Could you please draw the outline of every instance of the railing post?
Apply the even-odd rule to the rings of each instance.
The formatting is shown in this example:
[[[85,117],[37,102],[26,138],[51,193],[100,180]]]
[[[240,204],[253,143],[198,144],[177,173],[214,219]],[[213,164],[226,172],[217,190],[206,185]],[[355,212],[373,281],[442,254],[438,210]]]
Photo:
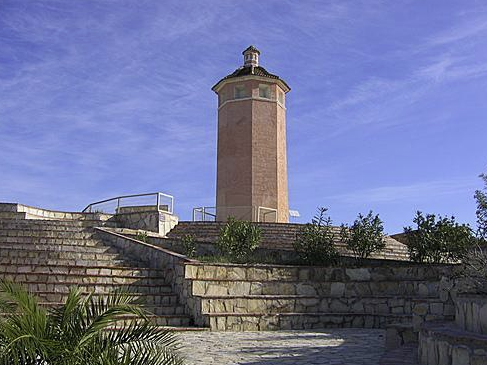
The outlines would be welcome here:
[[[117,198],[117,207],[116,214],[119,214],[120,213],[119,209],[120,211],[120,198]]]
[[[159,210],[160,198],[160,194],[158,191],[156,201],[157,210]]]

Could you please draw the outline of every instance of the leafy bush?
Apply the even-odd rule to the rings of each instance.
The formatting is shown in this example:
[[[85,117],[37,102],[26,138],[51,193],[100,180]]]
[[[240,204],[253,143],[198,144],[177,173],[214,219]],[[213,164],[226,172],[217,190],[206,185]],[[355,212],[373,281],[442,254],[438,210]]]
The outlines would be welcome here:
[[[195,236],[191,234],[187,234],[182,237],[181,243],[183,247],[184,253],[186,256],[192,258],[196,256],[197,249],[196,245]]]
[[[409,227],[405,227],[404,231],[406,238],[406,244],[412,261],[419,262],[427,262],[434,263],[458,261],[464,257],[468,250],[476,242],[471,229],[467,224],[460,224],[456,222],[454,217],[443,217],[439,216],[437,221],[435,214],[428,214],[424,215],[418,211],[413,221],[417,225],[416,229]]]
[[[338,262],[339,254],[335,246],[336,239],[335,229],[332,225],[332,220],[327,214],[327,208],[319,207],[317,213],[310,223],[303,226],[297,235],[294,244],[294,248],[303,262],[311,265],[318,264],[332,264]]]
[[[487,174],[483,174],[479,176],[483,179],[485,186],[484,191],[478,190],[475,193],[475,197],[477,204],[477,208],[476,212],[478,229],[477,234],[478,238],[482,240],[487,241]]]
[[[174,334],[151,325],[140,306],[134,303],[134,298],[119,291],[105,298],[96,299],[90,295],[84,297],[79,289],[71,289],[65,302],[62,306],[50,310],[39,304],[37,298],[18,285],[8,282],[0,282],[0,308],[2,312],[0,323],[0,364],[23,365],[174,365],[183,363],[177,353]],[[126,320],[121,322],[121,315],[137,317],[138,322]],[[116,325],[117,331],[109,331]]]
[[[229,217],[228,221],[221,229],[217,243],[217,247],[223,255],[229,256],[232,260],[239,260],[243,259],[255,250],[259,245],[261,238],[261,229],[253,223],[245,221],[240,221],[232,217]]]
[[[137,232],[135,239],[146,243],[149,243],[149,239],[147,233],[145,232]]]
[[[487,294],[487,249],[477,245],[470,250],[463,260],[463,265],[462,276],[465,280],[467,291],[479,294]]]
[[[340,234],[342,242],[346,244],[347,249],[353,252],[354,255],[357,259],[362,260],[368,258],[372,253],[383,250],[386,245],[383,232],[384,232],[383,222],[379,217],[379,215],[374,215],[371,210],[366,216],[359,214],[357,218],[350,227],[346,225],[342,224]]]

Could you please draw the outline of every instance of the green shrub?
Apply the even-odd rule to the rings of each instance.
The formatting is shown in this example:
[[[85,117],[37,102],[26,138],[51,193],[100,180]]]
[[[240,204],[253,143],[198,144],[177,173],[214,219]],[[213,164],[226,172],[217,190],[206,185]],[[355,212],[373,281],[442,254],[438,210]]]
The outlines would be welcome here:
[[[184,254],[188,257],[192,258],[196,256],[197,249],[196,245],[195,236],[191,234],[187,234],[182,237],[181,241],[182,247],[183,245]]]
[[[476,212],[478,229],[477,234],[478,238],[482,240],[487,241],[487,174],[482,174],[480,176],[484,182],[485,186],[484,187],[484,191],[478,189],[475,193],[475,197],[477,204],[477,208]]]
[[[253,223],[245,221],[240,221],[232,217],[229,217],[228,221],[221,229],[217,243],[217,247],[222,254],[234,260],[242,260],[255,250],[259,245],[261,238],[261,229]]]
[[[332,220],[327,214],[327,208],[319,207],[317,215],[312,219],[311,223],[304,225],[298,233],[294,244],[294,248],[301,260],[305,263],[312,265],[318,264],[327,265],[333,264],[337,262],[339,258],[339,254],[335,246],[336,239],[335,229],[332,225]]]
[[[149,239],[147,233],[145,232],[137,232],[135,239],[146,243],[149,243]]]
[[[427,262],[434,263],[458,261],[463,258],[469,249],[475,244],[476,240],[470,227],[465,224],[460,224],[456,222],[454,217],[438,217],[438,221],[433,213],[424,215],[418,211],[413,221],[416,225],[416,229],[409,227],[405,227],[404,231],[406,238],[406,242],[411,260],[418,262]]]
[[[383,250],[386,245],[385,243],[383,222],[379,217],[379,215],[374,215],[371,210],[366,216],[359,214],[357,218],[350,227],[348,225],[342,224],[340,234],[341,240],[354,255],[360,261],[369,257],[372,253]]]

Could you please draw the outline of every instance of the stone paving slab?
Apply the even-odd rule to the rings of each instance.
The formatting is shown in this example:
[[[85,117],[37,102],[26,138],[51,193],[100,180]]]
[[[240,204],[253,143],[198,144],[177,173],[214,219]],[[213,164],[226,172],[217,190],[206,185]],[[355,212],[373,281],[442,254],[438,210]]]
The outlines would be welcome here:
[[[183,347],[182,352],[186,358],[186,365],[235,365],[316,365],[320,364],[331,365],[377,365],[384,352],[384,342],[385,331],[374,329],[329,329],[325,330],[259,332],[184,332],[179,335]]]

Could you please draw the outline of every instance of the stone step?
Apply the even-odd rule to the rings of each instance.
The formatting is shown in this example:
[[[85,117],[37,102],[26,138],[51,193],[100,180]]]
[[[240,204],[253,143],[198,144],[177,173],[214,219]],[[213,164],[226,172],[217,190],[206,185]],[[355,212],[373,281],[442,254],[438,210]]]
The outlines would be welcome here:
[[[25,220],[26,216],[26,214],[22,212],[8,212],[0,211],[0,220],[9,220],[14,221],[21,220]]]
[[[117,222],[98,219],[93,219],[93,217],[86,217],[83,219],[25,219],[25,213],[22,212],[18,213],[13,212],[12,218],[9,218],[5,213],[9,212],[0,212],[0,224],[10,224],[26,226],[53,226],[60,227],[58,226],[71,227],[98,227],[100,226],[117,227]]]
[[[151,323],[157,326],[185,327],[189,327],[192,323],[192,320],[190,316],[182,314],[168,315],[152,315],[148,314],[147,317]],[[119,317],[122,319],[118,322],[121,324],[129,324],[142,321],[138,317],[130,315],[124,315]]]
[[[103,294],[107,294],[116,289],[119,289],[131,293],[160,294],[172,294],[172,288],[167,285],[160,285],[132,283],[123,283],[119,284],[95,282],[93,283],[88,283],[76,281],[67,282],[69,281],[55,283],[42,281],[17,281],[21,284],[29,291],[37,295],[38,292],[47,291],[61,293],[68,293],[71,287],[76,287],[86,292],[91,292]],[[8,274],[4,279],[9,280]]]
[[[35,266],[40,266],[44,265],[52,267],[54,266],[61,267],[83,267],[116,268],[130,267],[137,268],[143,264],[134,261],[132,262],[127,259],[118,259],[116,253],[114,257],[110,256],[104,259],[99,258],[95,260],[91,260],[67,258],[54,258],[44,255],[36,255],[36,257],[0,257],[0,271],[13,272],[11,267],[34,265]]]
[[[128,292],[136,298],[139,298],[141,302],[147,305],[162,306],[178,306],[178,298],[176,294],[172,293],[152,294],[148,293],[132,292]],[[67,291],[62,293],[51,290],[37,290],[34,294],[42,300],[50,302],[57,303],[61,302],[64,303],[67,297],[68,293]],[[90,290],[86,290],[82,293],[86,295],[90,293],[95,297],[101,296],[104,297],[111,295],[110,293],[94,293]]]
[[[74,238],[54,238],[32,237],[0,237],[0,247],[4,244],[13,244],[36,245],[44,245],[57,246],[55,245],[89,247],[103,246],[102,241],[96,239],[84,238],[86,239]]]
[[[122,285],[130,285],[154,287],[166,285],[166,279],[159,277],[130,276],[116,275],[77,274],[73,273],[66,274],[62,273],[43,273],[29,272],[23,271],[31,267],[19,267],[19,270],[15,273],[10,273],[0,272],[0,279],[6,280],[19,283],[40,283],[51,284],[59,286],[63,286],[68,283],[71,285],[94,285],[98,286],[103,285],[111,285],[115,286]],[[104,271],[109,269],[100,269]],[[95,271],[99,271],[99,269],[95,269]]]
[[[65,247],[62,251],[57,247],[45,247],[41,248],[31,247],[23,248],[13,247],[7,249],[0,247],[0,258],[9,258],[41,260],[58,260],[56,259],[70,260],[109,261],[113,259],[117,260],[122,258],[121,254],[114,249],[108,248],[98,251],[91,251],[70,249]]]
[[[160,316],[169,315],[185,315],[185,307],[181,305],[166,305],[144,304],[140,304],[141,308],[149,314]],[[47,308],[58,308],[60,307],[65,303],[61,302],[39,302],[40,305]]]
[[[117,250],[109,246],[88,246],[78,245],[46,244],[33,244],[17,243],[19,244],[11,243],[0,243],[0,256],[4,256],[1,253],[8,250],[25,251],[34,251],[57,252],[73,252],[91,254],[117,253]]]
[[[300,295],[321,296],[344,297],[370,296],[374,293],[381,293],[385,295],[414,295],[426,297],[431,297],[439,294],[439,282],[433,282],[426,285],[424,281],[420,280],[413,281],[409,280],[397,281],[373,281],[365,282],[361,281],[351,282],[304,282],[250,281],[194,280],[192,283],[192,294],[197,296],[254,295],[278,295],[282,294],[291,295]]]
[[[13,223],[5,222],[4,220],[0,220],[0,232],[75,232],[93,232],[96,227],[84,225],[85,226],[75,225],[70,225],[48,224],[25,224],[22,220],[21,223],[16,221]]]
[[[352,313],[338,313],[318,312],[316,313],[281,313],[271,314],[249,313],[216,313],[206,315],[209,319],[209,325],[212,330],[233,331],[247,331],[280,330],[318,329],[329,328],[384,328],[388,323],[395,322],[400,322],[407,323],[411,321],[411,316],[407,315],[395,315]]]
[[[19,274],[23,273],[42,274],[48,274],[46,275],[57,274],[86,275],[98,275],[118,277],[119,276],[149,278],[160,278],[165,276],[166,272],[162,270],[143,267],[127,266],[127,263],[122,261],[125,266],[118,266],[96,265],[90,265],[62,264],[57,263],[48,265],[47,264],[33,265],[29,264],[25,265],[17,265],[10,263],[4,265],[0,264],[0,273],[9,274]]]
[[[84,230],[76,231],[60,231],[38,230],[0,230],[0,241],[10,238],[21,240],[26,238],[45,239],[56,239],[60,240],[67,239],[75,239],[79,240],[86,239],[90,239],[94,237],[95,233],[94,231],[88,231]]]
[[[342,298],[332,297],[308,296],[266,296],[252,296],[240,297],[236,296],[224,297],[200,297],[201,301],[201,306],[203,313],[237,312],[244,313],[300,313],[333,312],[344,313],[349,312],[371,314],[405,314],[412,315],[414,306],[417,302],[412,300],[416,297],[410,296],[379,296]],[[437,298],[426,298],[422,301],[437,301]]]
[[[487,364],[487,335],[465,331],[456,326],[454,322],[425,322],[422,326],[419,337],[419,344],[418,357],[422,365],[432,365],[455,364],[468,365]]]

